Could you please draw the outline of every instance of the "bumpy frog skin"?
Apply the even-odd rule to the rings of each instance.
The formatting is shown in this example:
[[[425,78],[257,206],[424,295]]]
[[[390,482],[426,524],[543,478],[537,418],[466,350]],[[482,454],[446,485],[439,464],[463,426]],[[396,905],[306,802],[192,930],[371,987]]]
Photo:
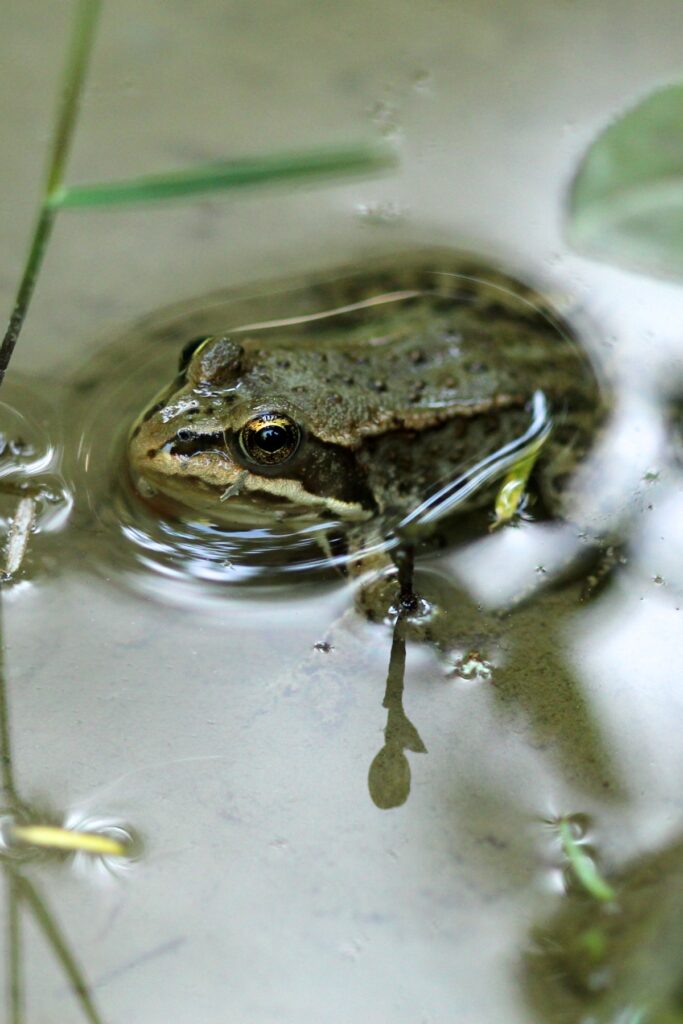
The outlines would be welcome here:
[[[405,515],[433,491],[529,428],[531,395],[542,391],[550,407],[554,426],[533,474],[549,511],[558,513],[571,469],[586,451],[599,416],[600,392],[589,361],[534,293],[513,279],[454,254],[439,253],[376,263],[305,283],[314,304],[309,313],[266,323],[230,326],[217,336],[188,343],[181,357],[178,377],[140,418],[131,433],[128,454],[133,483],[144,497],[179,514],[197,513],[216,522],[257,522],[301,516],[325,517],[350,523]],[[490,499],[490,491],[471,497],[467,507]]]

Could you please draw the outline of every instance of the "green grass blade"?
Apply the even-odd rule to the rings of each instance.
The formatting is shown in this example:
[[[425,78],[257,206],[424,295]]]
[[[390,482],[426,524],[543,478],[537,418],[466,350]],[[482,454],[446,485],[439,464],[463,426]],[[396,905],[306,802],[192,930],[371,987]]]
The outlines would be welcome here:
[[[615,891],[601,876],[594,862],[577,841],[573,833],[571,822],[563,818],[559,823],[559,831],[563,849],[572,870],[577,879],[586,891],[597,900],[603,902],[610,902],[615,900],[616,896]]]
[[[50,205],[55,209],[109,207],[138,203],[147,203],[246,187],[350,173],[367,173],[389,167],[396,161],[390,150],[372,145],[251,158],[208,164],[182,171],[98,184],[63,186],[50,196]]]

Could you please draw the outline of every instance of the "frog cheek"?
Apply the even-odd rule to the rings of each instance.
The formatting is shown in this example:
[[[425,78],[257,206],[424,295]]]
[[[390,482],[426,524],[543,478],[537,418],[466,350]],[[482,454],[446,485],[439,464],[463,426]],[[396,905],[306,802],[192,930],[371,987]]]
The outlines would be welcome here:
[[[217,489],[221,492],[235,484],[244,474],[244,470],[233,459],[227,450],[207,449],[189,453],[175,451],[173,445],[167,445],[159,454],[156,460],[156,469],[184,483],[186,487],[204,491]]]
[[[163,488],[163,481],[172,478],[183,482],[184,486],[199,490],[216,487],[223,489],[233,483],[241,471],[229,453],[223,434],[199,433],[180,430],[171,437],[160,438],[153,428],[148,429],[145,423],[141,428],[131,436],[128,452],[129,462],[135,474],[153,480]]]
[[[241,485],[242,493],[251,493],[256,501],[273,499],[286,502],[291,508],[331,514],[336,518],[358,521],[365,520],[376,511],[375,503],[357,466],[354,454],[349,450],[320,441],[309,434],[291,459],[278,466],[245,467],[247,474]]]
[[[145,473],[154,463],[160,454],[161,446],[158,439],[149,428],[147,422],[141,421],[134,428],[129,438],[127,454],[130,467],[137,473]]]

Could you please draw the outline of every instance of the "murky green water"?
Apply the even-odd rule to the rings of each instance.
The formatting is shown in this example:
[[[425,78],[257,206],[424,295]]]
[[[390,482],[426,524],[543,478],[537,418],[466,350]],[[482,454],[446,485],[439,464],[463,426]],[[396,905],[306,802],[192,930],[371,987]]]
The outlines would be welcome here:
[[[393,178],[146,212],[63,216],[2,401],[14,408],[2,429],[29,446],[0,457],[2,481],[16,481],[12,466],[21,458],[38,482],[36,523],[21,577],[3,589],[4,666],[15,795],[39,820],[109,834],[123,828],[140,839],[135,858],[46,856],[20,860],[38,903],[6,891],[5,990],[21,975],[28,1022],[86,1020],[64,964],[70,950],[101,1018],[107,1022],[343,1021],[669,1024],[680,1019],[680,881],[683,555],[680,440],[669,420],[679,392],[681,289],[582,260],[567,251],[559,231],[563,190],[587,141],[625,103],[679,71],[683,16],[678,4],[496,3],[373,6],[284,3],[222,5],[201,3],[107,7],[72,172],[74,180],[124,176],[222,155],[334,141],[372,131],[399,137],[403,166]],[[346,262],[415,243],[470,247],[539,281],[569,315],[616,389],[615,417],[596,454],[601,482],[590,520],[627,542],[616,570],[587,602],[579,571],[558,589],[545,585],[581,553],[581,540],[552,522],[489,534],[473,530],[462,545],[420,558],[415,585],[431,612],[400,635],[360,613],[354,584],[335,579],[244,594],[142,564],[126,544],[111,465],[129,423],[177,359],[175,345],[132,353],[160,309],[236,284]],[[6,14],[3,119],[11,139],[4,164],[2,290],[7,310],[29,226],[67,13],[62,7],[10,3]],[[586,894],[560,845],[557,822],[566,816],[580,823],[583,846],[617,896],[604,904]],[[0,516],[7,527],[21,494],[3,495]],[[36,911],[39,903],[59,928],[59,943]]]

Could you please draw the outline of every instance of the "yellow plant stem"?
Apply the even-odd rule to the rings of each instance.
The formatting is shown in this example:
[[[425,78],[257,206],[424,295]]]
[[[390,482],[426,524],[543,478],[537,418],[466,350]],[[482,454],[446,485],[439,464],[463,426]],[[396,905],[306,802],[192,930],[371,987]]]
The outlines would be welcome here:
[[[83,852],[95,855],[127,856],[128,850],[125,844],[108,836],[95,833],[71,830],[61,826],[37,825],[15,825],[11,831],[11,838],[24,844],[51,850]]]

